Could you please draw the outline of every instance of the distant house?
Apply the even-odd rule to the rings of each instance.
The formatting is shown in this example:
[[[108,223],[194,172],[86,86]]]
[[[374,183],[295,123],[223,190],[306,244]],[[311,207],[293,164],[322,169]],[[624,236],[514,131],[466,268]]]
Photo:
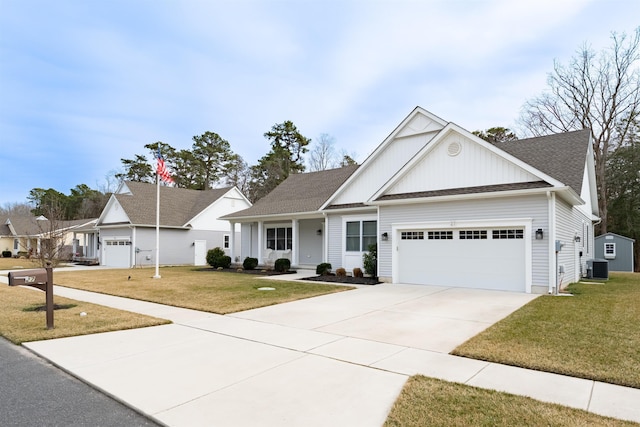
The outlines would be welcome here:
[[[237,188],[232,187],[202,191],[162,186],[160,190],[160,254],[159,265],[206,265],[206,251],[215,247],[220,247],[235,260],[239,260],[240,247],[232,248],[231,243],[234,228],[230,228],[228,221],[218,220],[221,216],[250,207],[250,203]],[[156,253],[156,185],[137,182],[123,182],[107,203],[96,224],[100,233],[99,252],[101,265],[124,268],[154,265]]]
[[[634,239],[623,236],[613,233],[606,233],[595,238],[595,258],[600,259],[606,259],[608,262],[608,271],[621,271],[634,272]]]
[[[44,241],[52,234],[60,237],[60,244],[64,247],[56,254],[58,258],[71,259],[75,252],[74,248],[80,245],[85,245],[84,238],[76,238],[75,231],[84,227],[90,227],[97,219],[85,219],[66,221],[56,221],[52,224],[50,220],[44,216],[22,215],[12,215],[0,218],[0,251],[12,251],[12,256],[37,256],[41,251]]]
[[[455,124],[417,107],[406,117],[360,166],[325,171],[291,175],[269,194],[249,208],[223,217],[241,226],[242,257],[251,256],[266,264],[279,257],[288,257],[294,267],[312,267],[323,261],[348,270],[363,266],[363,255],[371,244],[377,244],[377,274],[384,282],[452,286],[540,293],[553,291],[561,281],[565,284],[576,281],[586,272],[586,260],[593,258],[593,222],[599,220],[592,143],[589,130],[585,130],[495,144],[489,143]]]

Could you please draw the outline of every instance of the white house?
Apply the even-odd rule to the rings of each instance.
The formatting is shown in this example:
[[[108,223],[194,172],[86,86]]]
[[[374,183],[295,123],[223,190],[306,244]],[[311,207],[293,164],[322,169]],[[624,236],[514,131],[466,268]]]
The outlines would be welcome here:
[[[371,243],[378,243],[378,276],[387,282],[485,288],[533,293],[552,292],[559,285],[577,281],[586,270],[586,260],[593,258],[593,223],[598,220],[594,165],[590,131],[586,130],[495,144],[488,143],[455,124],[444,120],[417,106],[360,166],[326,171],[292,175],[271,193],[249,208],[223,217],[235,224],[241,224],[242,257],[253,256],[265,263],[273,258],[288,257],[297,268],[328,262],[335,268],[362,267],[362,257]]]
[[[234,227],[230,228],[228,221],[217,219],[221,216],[250,207],[250,203],[237,188],[233,187],[202,191],[162,186],[160,190],[160,254],[159,265],[205,265],[207,250],[217,247],[223,248],[228,255],[237,260],[240,254],[239,244],[233,252],[231,246],[232,237],[236,231]],[[102,265],[127,268],[137,266],[155,265],[156,229],[156,185],[137,182],[123,182],[109,200],[99,218],[96,225],[100,233],[99,252]]]

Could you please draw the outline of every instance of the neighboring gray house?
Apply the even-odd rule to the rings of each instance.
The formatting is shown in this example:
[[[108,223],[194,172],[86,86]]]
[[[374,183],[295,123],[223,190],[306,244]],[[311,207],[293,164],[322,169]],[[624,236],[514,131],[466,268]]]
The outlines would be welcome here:
[[[595,238],[595,258],[600,259],[606,259],[608,262],[608,271],[621,271],[634,272],[634,239],[623,236],[613,233],[606,233]]]
[[[160,186],[160,265],[205,265],[207,250],[217,247],[223,248],[232,259],[239,260],[239,246],[234,252],[231,246],[234,227],[230,228],[229,222],[217,219],[221,216],[250,207],[250,203],[237,188],[233,187],[202,191]],[[96,225],[100,233],[99,251],[101,264],[116,267],[150,266],[155,264],[156,232],[156,185],[137,182],[123,182],[107,203]]]
[[[560,281],[565,284],[577,281],[586,270],[586,260],[593,258],[593,224],[598,218],[592,143],[589,130],[585,130],[497,144],[489,143],[417,106],[360,166],[291,176],[272,192],[250,208],[222,217],[241,226],[242,257],[251,256],[266,264],[280,257],[290,258],[294,267],[312,267],[321,262],[330,262],[333,268],[343,267],[349,271],[362,265],[362,257],[370,243],[378,243],[378,277],[387,282],[484,288],[525,292],[552,292]],[[563,246],[556,255],[556,240]]]

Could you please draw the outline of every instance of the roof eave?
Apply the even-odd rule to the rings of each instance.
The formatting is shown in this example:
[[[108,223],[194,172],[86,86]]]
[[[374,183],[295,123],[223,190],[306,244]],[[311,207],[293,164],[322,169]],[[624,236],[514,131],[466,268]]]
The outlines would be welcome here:
[[[272,219],[295,218],[312,218],[317,217],[319,218],[323,216],[322,212],[318,210],[313,211],[295,212],[282,213],[274,214],[252,215],[244,216],[224,216],[217,219],[226,220],[232,222],[240,222],[263,221],[267,221]]]
[[[378,200],[370,202],[371,205],[380,206],[386,206],[398,204],[432,203],[475,199],[512,197],[526,195],[546,194],[547,191],[557,191],[559,188],[549,187],[542,187],[540,188],[498,191],[452,195],[399,199],[385,200]]]

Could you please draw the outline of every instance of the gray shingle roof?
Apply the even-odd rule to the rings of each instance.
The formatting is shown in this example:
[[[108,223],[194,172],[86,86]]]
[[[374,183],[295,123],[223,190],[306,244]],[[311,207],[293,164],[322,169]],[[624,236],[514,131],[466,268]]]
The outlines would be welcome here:
[[[495,146],[519,159],[570,187],[579,195],[581,194],[587,151],[590,143],[590,129],[583,130],[545,136],[498,143]]]
[[[313,212],[318,210],[322,205],[346,180],[357,169],[357,165],[340,168],[315,172],[292,174],[271,192],[249,208],[223,217],[228,219],[233,218],[274,215],[292,213]]]
[[[8,218],[16,233],[16,236],[35,236],[49,231],[49,220],[38,221],[35,216],[30,215],[12,216],[0,217],[0,236],[13,236],[9,227],[6,223]],[[92,221],[94,219],[79,219],[81,220],[60,221],[53,225],[57,227],[57,228],[62,229],[83,225]]]
[[[160,186],[160,225],[172,227],[183,227],[193,218],[229,191],[231,187],[201,191],[181,188]],[[132,194],[113,194],[129,218],[131,223],[137,225],[156,225],[156,184],[133,182],[125,182]]]

